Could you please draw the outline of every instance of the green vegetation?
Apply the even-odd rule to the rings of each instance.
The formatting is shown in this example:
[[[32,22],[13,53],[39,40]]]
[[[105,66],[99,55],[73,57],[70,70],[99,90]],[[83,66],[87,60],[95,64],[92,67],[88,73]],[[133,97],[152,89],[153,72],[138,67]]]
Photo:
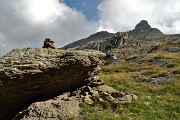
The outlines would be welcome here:
[[[180,71],[180,53],[173,54],[175,53],[167,53],[167,54],[159,52],[153,52],[153,53],[146,55],[141,56],[140,58],[144,58],[147,56],[154,56],[154,60],[159,59],[168,60],[165,66],[161,66],[153,62],[142,59],[140,60],[140,64],[130,62],[125,60],[121,60],[120,64],[104,66],[99,74],[100,78],[106,82],[110,86],[120,91],[134,94],[138,96],[138,100],[133,101],[132,103],[116,104],[104,102],[98,103],[94,105],[90,106],[84,103],[81,104],[84,110],[83,114],[84,114],[87,120],[130,120],[128,119],[137,120],[178,120],[180,117]],[[172,73],[173,77],[169,80],[171,81],[160,84],[152,84],[148,82],[149,78],[154,77],[156,78],[165,76]],[[140,76],[142,80],[141,82],[134,81],[136,76]]]

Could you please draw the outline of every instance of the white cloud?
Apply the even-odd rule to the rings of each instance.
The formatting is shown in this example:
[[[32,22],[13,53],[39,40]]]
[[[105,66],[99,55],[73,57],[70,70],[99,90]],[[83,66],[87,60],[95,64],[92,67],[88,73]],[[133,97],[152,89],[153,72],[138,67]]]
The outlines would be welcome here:
[[[47,37],[54,39],[58,46],[63,46],[69,43],[74,41],[88,36],[96,31],[105,30],[112,32],[132,30],[139,21],[144,19],[148,21],[151,26],[159,29],[165,33],[180,33],[180,0],[102,0],[98,7],[99,21],[88,21],[82,12],[78,11],[67,6],[64,2],[64,0],[0,0],[0,56],[6,53],[14,48],[33,47],[41,47],[44,39]]]
[[[33,47],[42,47],[43,40],[47,37],[54,39],[58,46],[62,46],[69,43],[87,36],[93,33],[97,30],[97,26],[98,26],[97,22],[87,21],[84,15],[80,12],[65,5],[63,1],[59,2],[59,0],[0,0],[0,52],[0,56],[6,53],[14,48]]]
[[[180,33],[180,28],[179,24],[180,16],[180,0],[102,0],[102,3],[98,6],[100,18],[100,23],[99,30],[108,30],[112,32],[121,31],[125,31],[133,29],[135,26],[139,21],[144,19],[148,21],[151,26],[159,28],[162,32],[167,33]]]

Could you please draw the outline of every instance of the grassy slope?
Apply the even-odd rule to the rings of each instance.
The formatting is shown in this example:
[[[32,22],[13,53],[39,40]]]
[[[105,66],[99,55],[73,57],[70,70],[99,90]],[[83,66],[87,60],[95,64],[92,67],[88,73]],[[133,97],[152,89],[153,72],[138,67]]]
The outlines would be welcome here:
[[[97,103],[93,106],[89,106],[82,102],[82,106],[84,109],[84,114],[87,120],[130,120],[128,119],[137,120],[178,120],[180,117],[180,73],[179,75],[180,67],[180,53],[169,53],[159,52],[163,49],[166,49],[170,47],[170,45],[166,45],[162,43],[149,55],[157,57],[156,58],[160,59],[164,59],[169,61],[168,64],[175,66],[170,68],[166,67],[162,67],[154,63],[145,60],[140,62],[142,64],[134,64],[129,62],[123,59],[118,65],[114,65],[104,66],[99,74],[100,78],[102,79],[109,85],[120,91],[132,93],[138,95],[138,100],[131,102],[133,103],[119,104],[112,104],[104,102],[105,103]],[[172,78],[171,82],[159,85],[147,84],[146,78],[150,76],[155,76],[162,75],[165,74],[174,74],[175,78]],[[134,80],[134,76],[138,75],[145,77],[144,82],[139,83]],[[177,46],[176,44],[172,46]]]

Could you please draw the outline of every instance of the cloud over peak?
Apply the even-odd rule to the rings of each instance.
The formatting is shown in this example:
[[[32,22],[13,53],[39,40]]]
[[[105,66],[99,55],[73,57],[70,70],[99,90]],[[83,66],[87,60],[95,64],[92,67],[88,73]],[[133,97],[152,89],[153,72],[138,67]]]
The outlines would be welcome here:
[[[134,28],[134,27],[139,21],[144,19],[148,21],[152,27],[156,27],[160,29],[162,32],[167,33],[177,33],[180,31],[180,27],[178,26],[180,21],[180,1],[178,0],[104,0],[99,4],[98,8],[100,15],[100,24],[99,29],[102,30],[110,30],[113,32],[120,31],[126,31]]]

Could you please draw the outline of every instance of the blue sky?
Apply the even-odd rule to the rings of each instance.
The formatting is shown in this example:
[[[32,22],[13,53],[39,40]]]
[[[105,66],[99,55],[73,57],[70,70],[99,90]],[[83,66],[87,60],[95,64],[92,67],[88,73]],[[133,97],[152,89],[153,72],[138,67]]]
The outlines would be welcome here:
[[[67,5],[72,8],[74,8],[79,11],[83,12],[83,13],[86,17],[88,20],[97,20],[98,18],[97,8],[98,4],[102,1],[100,0],[64,0],[64,1],[66,4]]]

